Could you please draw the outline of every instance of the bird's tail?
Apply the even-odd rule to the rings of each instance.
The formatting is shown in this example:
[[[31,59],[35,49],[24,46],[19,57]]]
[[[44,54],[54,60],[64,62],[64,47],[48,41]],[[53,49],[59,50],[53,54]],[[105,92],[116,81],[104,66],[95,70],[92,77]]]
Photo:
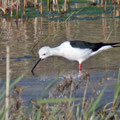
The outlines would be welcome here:
[[[113,47],[120,47],[120,42],[116,42],[118,43],[108,43],[105,45],[111,45]]]

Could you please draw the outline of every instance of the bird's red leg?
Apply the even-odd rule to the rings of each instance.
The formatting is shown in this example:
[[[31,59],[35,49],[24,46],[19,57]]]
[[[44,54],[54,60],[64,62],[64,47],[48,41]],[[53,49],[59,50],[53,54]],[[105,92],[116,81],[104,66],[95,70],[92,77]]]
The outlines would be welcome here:
[[[82,64],[79,64],[79,72],[83,71],[82,70]]]

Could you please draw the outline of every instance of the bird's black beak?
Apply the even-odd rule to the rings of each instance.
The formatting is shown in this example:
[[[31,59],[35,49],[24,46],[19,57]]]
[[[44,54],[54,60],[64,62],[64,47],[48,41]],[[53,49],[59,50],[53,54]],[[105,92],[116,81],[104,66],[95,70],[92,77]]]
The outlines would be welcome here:
[[[33,67],[31,71],[34,76],[34,70],[37,65],[42,59],[40,57],[39,59]]]

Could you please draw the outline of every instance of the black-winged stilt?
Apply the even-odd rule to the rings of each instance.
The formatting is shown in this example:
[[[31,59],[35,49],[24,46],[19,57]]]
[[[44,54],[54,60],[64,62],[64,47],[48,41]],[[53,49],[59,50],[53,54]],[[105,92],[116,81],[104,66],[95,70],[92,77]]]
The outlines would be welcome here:
[[[39,59],[32,69],[31,71],[34,75],[33,71],[37,65],[41,60],[43,60],[48,57],[53,56],[60,56],[68,59],[73,61],[77,61],[79,64],[79,72],[83,71],[82,70],[82,62],[89,58],[90,57],[104,50],[106,50],[110,48],[116,47],[120,47],[120,46],[117,46],[117,44],[120,44],[120,42],[116,43],[101,43],[103,42],[97,43],[93,43],[82,41],[66,41],[64,42],[57,47],[53,48],[48,47],[50,46],[45,46],[40,49],[39,49],[38,53],[39,55]]]

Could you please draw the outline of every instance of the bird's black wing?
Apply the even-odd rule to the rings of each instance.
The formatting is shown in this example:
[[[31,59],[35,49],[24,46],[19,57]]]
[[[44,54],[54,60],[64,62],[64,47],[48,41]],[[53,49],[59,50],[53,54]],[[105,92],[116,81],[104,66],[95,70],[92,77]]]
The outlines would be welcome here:
[[[73,47],[77,48],[86,49],[87,48],[93,50],[91,51],[96,51],[102,47],[103,46],[105,46],[105,44],[101,42],[99,43],[93,43],[82,41],[70,41],[70,45]]]

